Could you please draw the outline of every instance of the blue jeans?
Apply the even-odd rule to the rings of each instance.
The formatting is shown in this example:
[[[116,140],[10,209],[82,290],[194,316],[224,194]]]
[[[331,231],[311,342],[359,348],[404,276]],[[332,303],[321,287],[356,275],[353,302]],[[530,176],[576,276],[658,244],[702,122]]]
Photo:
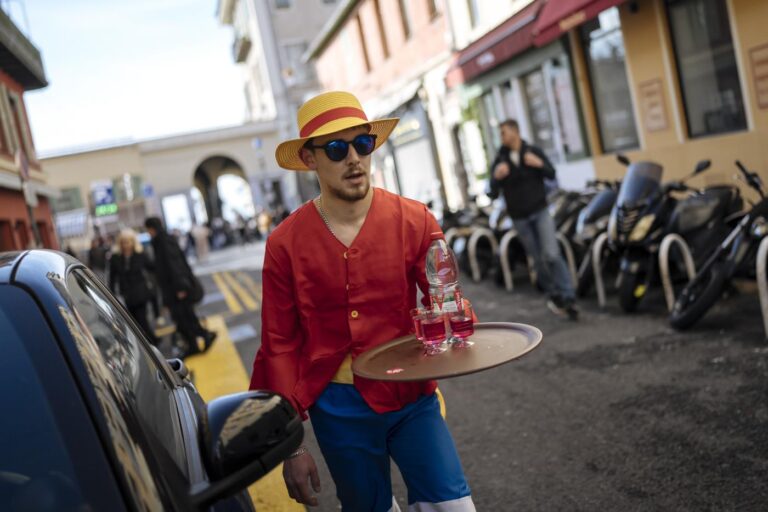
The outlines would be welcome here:
[[[392,510],[393,502],[390,474],[390,456],[398,466],[408,489],[408,504],[415,510],[466,512],[475,510],[470,493],[453,440],[440,413],[440,407],[436,395],[425,396],[397,411],[379,414],[370,408],[353,385],[330,383],[309,411],[314,433],[334,481],[343,512],[386,512]]]
[[[572,278],[558,244],[555,225],[547,207],[527,217],[514,219],[513,224],[518,233],[519,238],[528,256],[533,259],[539,283],[550,296],[558,296],[567,301],[573,300],[575,296]]]

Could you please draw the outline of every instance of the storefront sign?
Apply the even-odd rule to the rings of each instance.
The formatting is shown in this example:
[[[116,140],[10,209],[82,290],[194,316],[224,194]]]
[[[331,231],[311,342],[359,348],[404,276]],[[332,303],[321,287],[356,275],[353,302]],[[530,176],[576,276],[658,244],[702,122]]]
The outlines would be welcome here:
[[[653,79],[639,84],[639,92],[641,113],[646,130],[650,132],[665,130],[668,126],[663,91],[662,83],[660,79]]]
[[[422,124],[423,116],[423,110],[417,101],[413,101],[408,104],[408,108],[404,113],[400,115],[400,120],[390,136],[390,140],[395,147],[420,139],[426,135]]]
[[[92,203],[94,207],[94,214],[97,216],[111,215],[117,212],[117,206],[115,200],[113,189],[113,184],[111,180],[101,180],[92,182],[90,186],[91,190]]]
[[[759,108],[763,109],[768,108],[768,43],[754,48],[750,50],[751,65],[755,88],[756,97]]]

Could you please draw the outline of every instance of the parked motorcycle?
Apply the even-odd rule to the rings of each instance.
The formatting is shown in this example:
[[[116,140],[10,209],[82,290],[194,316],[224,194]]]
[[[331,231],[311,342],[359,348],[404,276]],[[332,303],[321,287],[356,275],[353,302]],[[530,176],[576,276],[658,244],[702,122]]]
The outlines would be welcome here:
[[[661,179],[663,171],[661,166],[652,162],[639,162],[630,164],[611,215],[608,228],[610,248],[620,255],[619,304],[626,313],[634,311],[657,276],[657,254],[661,240],[668,234],[674,232],[679,234],[687,241],[695,260],[708,253],[722,238],[728,229],[727,220],[729,215],[741,209],[741,198],[736,188],[719,186],[698,191],[687,186],[686,181],[710,168],[710,160],[703,160],[698,163],[693,173],[682,180],[662,185]],[[679,192],[694,193],[688,198],[680,202],[674,195]],[[618,159],[623,163],[629,163],[625,156]]]
[[[473,230],[478,227],[488,228],[491,211],[491,207],[478,207],[475,197],[471,197],[466,208],[457,211],[443,210],[443,221],[441,226],[444,232],[448,232],[449,229],[454,228],[454,236],[451,242],[451,247],[456,255],[460,270],[468,274],[471,273],[467,244]],[[477,248],[477,254],[478,262],[484,274],[494,265],[495,255],[493,249],[487,241],[481,240]]]
[[[549,210],[554,220],[557,231],[566,237],[569,241],[575,233],[578,217],[581,211],[587,206],[594,196],[596,192],[593,188],[589,188],[584,191],[569,191],[559,190],[550,196],[549,201]]]
[[[590,290],[594,281],[594,273],[592,263],[592,252],[593,246],[598,236],[607,230],[610,215],[617,198],[620,182],[616,181],[594,180],[587,184],[592,190],[596,191],[589,203],[579,212],[574,233],[571,240],[578,261],[580,261],[577,276],[577,285],[576,292],[579,297],[584,297]]]
[[[676,299],[670,318],[670,324],[676,329],[685,329],[691,326],[703,316],[716,302],[731,279],[739,272],[753,272],[755,268],[755,260],[757,249],[762,239],[768,235],[768,201],[762,182],[757,173],[748,171],[740,162],[735,162],[746,184],[759,194],[760,200],[756,203],[752,203],[752,207],[748,214],[744,215],[735,227],[710,256],[699,270],[696,276],[682,291]]]

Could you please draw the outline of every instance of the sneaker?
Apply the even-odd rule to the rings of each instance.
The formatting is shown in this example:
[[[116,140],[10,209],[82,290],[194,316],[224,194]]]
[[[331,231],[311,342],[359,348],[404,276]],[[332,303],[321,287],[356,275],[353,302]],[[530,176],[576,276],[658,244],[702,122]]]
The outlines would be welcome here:
[[[565,311],[569,319],[573,321],[577,321],[579,317],[579,311],[574,300],[571,300],[566,303]]]
[[[215,340],[218,334],[218,333],[214,331],[210,331],[204,336],[205,343],[203,351],[207,351],[211,346]]]
[[[568,316],[568,313],[566,307],[567,306],[565,302],[561,297],[557,296],[552,296],[547,302],[548,308],[555,314],[559,316],[564,317]]]

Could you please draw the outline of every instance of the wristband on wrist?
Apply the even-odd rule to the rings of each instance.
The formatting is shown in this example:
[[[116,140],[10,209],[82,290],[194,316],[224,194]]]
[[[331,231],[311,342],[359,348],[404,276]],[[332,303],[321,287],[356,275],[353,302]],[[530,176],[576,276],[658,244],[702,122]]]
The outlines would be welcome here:
[[[308,450],[305,445],[301,445],[297,450],[290,454],[287,458],[290,459],[295,458],[308,452]]]

